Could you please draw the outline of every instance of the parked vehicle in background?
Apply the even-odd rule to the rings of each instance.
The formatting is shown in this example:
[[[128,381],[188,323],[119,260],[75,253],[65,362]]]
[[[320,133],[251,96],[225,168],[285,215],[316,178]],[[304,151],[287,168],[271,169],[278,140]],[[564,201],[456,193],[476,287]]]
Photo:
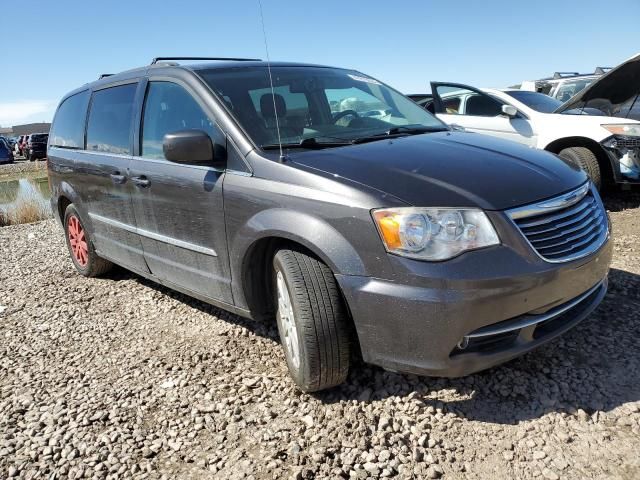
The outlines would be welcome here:
[[[599,78],[573,97],[560,108],[558,112],[568,112],[586,114],[596,114],[636,120],[640,121],[640,54],[637,54]]]
[[[24,136],[21,143],[21,147],[20,152],[21,150],[21,155],[26,158],[27,157],[28,145],[28,141],[29,135],[24,135]]]
[[[47,144],[48,140],[48,134],[44,133],[35,133],[27,136],[27,143],[24,155],[29,161],[32,161],[44,158],[46,157]]]
[[[9,147],[13,150],[17,141],[17,137],[8,137],[7,140]]]
[[[13,163],[14,159],[12,151],[7,141],[2,137],[0,137],[0,164]]]
[[[640,122],[624,118],[604,116],[602,111],[589,107],[579,110],[541,93],[519,90],[479,89],[466,85],[452,83],[432,82],[432,95],[409,95],[419,104],[448,124],[460,126],[469,131],[511,140],[533,147],[549,151],[574,162],[584,169],[598,188],[604,183],[630,184],[640,182]],[[624,86],[620,86],[613,91],[624,92]],[[640,82],[633,87],[637,92]]]
[[[583,89],[599,77],[609,71],[611,67],[596,67],[594,73],[588,74],[581,74],[577,72],[555,72],[553,76],[533,81],[523,81],[519,89],[543,93],[557,99],[562,102],[566,101]]]
[[[15,155],[22,155],[22,152],[23,142],[26,137],[26,135],[20,135],[17,139],[16,143],[14,147],[14,151]]]
[[[290,374],[302,391],[326,389],[345,381],[353,352],[360,351],[365,361],[393,370],[440,376],[460,376],[493,366],[537,347],[579,323],[599,304],[605,293],[612,251],[607,215],[597,192],[582,170],[555,155],[486,136],[456,132],[392,88],[358,71],[301,64],[218,60],[189,66],[153,61],[151,65],[104,78],[68,93],[60,103],[52,124],[48,153],[53,212],[62,224],[71,259],[80,275],[99,276],[115,263],[170,287],[246,317],[269,320],[275,317]]]

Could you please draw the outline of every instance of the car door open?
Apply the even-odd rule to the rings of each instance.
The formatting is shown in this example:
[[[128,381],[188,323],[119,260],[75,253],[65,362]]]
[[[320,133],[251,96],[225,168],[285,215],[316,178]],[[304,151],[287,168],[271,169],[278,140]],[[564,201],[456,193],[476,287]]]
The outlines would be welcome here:
[[[431,82],[434,110],[438,117],[450,125],[459,125],[470,131],[488,134],[528,145],[533,145],[535,141],[534,133],[531,125],[527,118],[513,106],[507,104],[480,90],[470,86],[453,83]]]

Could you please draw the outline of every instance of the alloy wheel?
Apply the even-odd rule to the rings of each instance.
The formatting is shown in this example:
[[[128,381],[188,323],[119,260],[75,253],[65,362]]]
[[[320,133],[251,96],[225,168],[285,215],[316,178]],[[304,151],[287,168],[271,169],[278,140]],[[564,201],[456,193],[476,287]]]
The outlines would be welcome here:
[[[74,259],[80,266],[85,267],[88,262],[88,248],[84,230],[78,218],[74,215],[69,217],[67,227],[69,241]]]
[[[279,320],[281,325],[284,338],[282,340],[291,362],[292,366],[297,370],[300,365],[300,350],[297,330],[290,294],[281,271],[278,271],[276,280],[277,286],[278,314]]]

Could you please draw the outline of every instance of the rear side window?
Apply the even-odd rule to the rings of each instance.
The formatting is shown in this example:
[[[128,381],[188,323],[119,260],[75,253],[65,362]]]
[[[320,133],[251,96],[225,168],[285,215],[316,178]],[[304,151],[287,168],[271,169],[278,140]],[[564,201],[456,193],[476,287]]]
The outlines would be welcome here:
[[[108,88],[94,92],[91,103],[87,128],[87,150],[117,154],[131,154],[131,148],[130,137],[133,113],[133,107],[137,84],[129,84]]]
[[[89,91],[84,91],[67,98],[58,108],[51,130],[51,145],[64,148],[81,149],[84,147],[84,130],[87,106],[89,97]]]

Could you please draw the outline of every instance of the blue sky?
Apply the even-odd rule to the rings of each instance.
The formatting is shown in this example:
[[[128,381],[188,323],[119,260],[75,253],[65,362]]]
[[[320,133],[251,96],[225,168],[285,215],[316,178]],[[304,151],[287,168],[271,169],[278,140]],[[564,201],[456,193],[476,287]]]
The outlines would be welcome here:
[[[639,0],[577,0],[485,1],[460,0],[456,2],[426,0],[418,1],[386,2],[355,0],[324,0],[317,2],[282,0],[262,0],[271,59],[318,63],[358,69],[410,94],[428,90],[428,80],[444,80],[489,87],[500,87],[546,76],[557,70],[589,72],[596,66],[614,66],[640,50],[638,39]],[[0,75],[0,126],[35,121],[50,121],[59,98],[68,91],[94,79],[102,72],[116,72],[148,63],[156,55],[193,55],[265,57],[257,0],[185,0],[170,3],[142,0],[112,0],[95,5],[85,0],[29,1],[28,28],[8,29],[3,36],[3,51],[7,53]],[[20,73],[11,67],[17,52],[27,52]]]

